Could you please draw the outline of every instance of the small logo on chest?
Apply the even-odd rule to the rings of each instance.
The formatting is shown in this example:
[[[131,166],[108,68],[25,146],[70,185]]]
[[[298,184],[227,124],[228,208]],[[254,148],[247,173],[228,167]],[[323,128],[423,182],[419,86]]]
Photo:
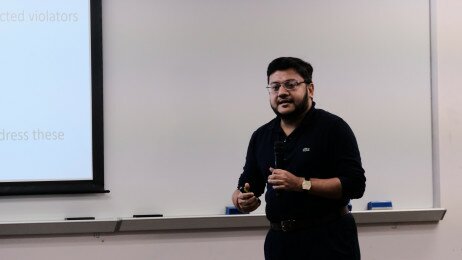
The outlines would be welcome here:
[[[310,148],[308,147],[306,147],[302,149],[302,152],[309,152],[310,150]]]

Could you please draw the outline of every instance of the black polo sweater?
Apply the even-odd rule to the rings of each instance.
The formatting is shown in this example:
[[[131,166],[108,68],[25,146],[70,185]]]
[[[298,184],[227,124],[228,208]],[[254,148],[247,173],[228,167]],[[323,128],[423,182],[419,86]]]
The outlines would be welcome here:
[[[348,204],[349,200],[362,197],[365,189],[365,177],[358,147],[354,134],[346,122],[339,117],[321,109],[316,109],[313,101],[313,106],[300,124],[290,135],[286,136],[280,126],[280,118],[276,118],[256,130],[252,135],[247,152],[246,161],[238,185],[242,186],[248,181],[251,190],[258,197],[262,195],[266,186],[267,190],[265,195],[266,203],[266,215],[270,221],[319,217],[329,214]],[[342,199],[327,199],[304,192],[284,191],[276,193],[272,186],[266,182],[270,173],[269,168],[274,166],[274,141],[284,141],[284,169],[298,176],[307,178],[319,178],[324,179],[336,177],[340,179],[342,187]]]

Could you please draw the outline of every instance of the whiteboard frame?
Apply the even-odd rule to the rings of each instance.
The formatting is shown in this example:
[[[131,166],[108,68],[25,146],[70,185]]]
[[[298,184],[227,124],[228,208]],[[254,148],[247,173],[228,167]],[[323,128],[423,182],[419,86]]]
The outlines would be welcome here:
[[[233,230],[239,228],[269,228],[269,223],[265,215],[261,214],[252,214],[248,215],[227,215],[170,217],[132,218],[107,219],[103,220],[59,221],[23,222],[6,222],[0,223],[0,236],[37,235],[80,234],[114,233],[119,234],[126,232],[136,232],[145,231],[149,232],[170,231],[178,232],[184,230]],[[387,210],[357,211],[352,213],[358,225],[375,224],[409,224],[436,223],[444,218],[446,211],[444,208],[436,208],[432,209],[400,210]]]

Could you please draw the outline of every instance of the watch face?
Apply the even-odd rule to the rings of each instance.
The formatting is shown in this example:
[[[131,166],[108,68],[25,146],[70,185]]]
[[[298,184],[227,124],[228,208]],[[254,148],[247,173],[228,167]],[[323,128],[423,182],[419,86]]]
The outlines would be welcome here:
[[[310,190],[311,188],[311,181],[308,180],[304,180],[302,186],[303,189],[306,190]]]

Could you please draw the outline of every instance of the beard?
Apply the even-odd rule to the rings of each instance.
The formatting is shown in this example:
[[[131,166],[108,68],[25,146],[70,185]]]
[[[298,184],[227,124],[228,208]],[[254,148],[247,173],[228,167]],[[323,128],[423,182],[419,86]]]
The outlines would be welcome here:
[[[308,109],[309,104],[308,103],[308,91],[306,91],[305,94],[300,102],[295,102],[291,99],[289,99],[293,104],[295,108],[292,112],[288,113],[281,114],[277,109],[279,104],[279,102],[277,102],[276,106],[271,105],[271,107],[274,113],[283,120],[288,121],[293,121],[299,119]]]

